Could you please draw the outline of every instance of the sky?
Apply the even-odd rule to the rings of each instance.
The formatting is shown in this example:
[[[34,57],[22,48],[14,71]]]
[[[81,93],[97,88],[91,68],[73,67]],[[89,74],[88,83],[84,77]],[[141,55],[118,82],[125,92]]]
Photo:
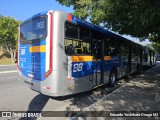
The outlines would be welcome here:
[[[10,16],[17,20],[21,20],[21,21],[25,20],[30,17],[37,13],[49,10],[59,10],[64,11],[70,13],[74,12],[73,7],[66,7],[61,5],[55,0],[0,0],[0,15],[5,16]],[[133,38],[129,36],[123,35],[123,37],[127,37],[126,38],[143,45],[147,44],[151,44],[150,43],[148,40],[141,42],[140,43],[138,38]]]
[[[0,0],[0,15],[5,16],[10,16],[17,20],[21,20],[22,21],[32,16],[33,15],[38,13],[41,12],[49,10],[61,10],[69,13],[73,12],[73,7],[66,7],[61,5],[57,2],[55,1],[57,0]]]

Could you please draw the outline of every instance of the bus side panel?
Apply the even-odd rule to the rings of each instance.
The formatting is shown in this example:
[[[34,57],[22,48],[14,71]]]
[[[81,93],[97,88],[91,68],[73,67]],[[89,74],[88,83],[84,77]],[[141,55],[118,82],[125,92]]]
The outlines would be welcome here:
[[[67,87],[67,74],[66,76],[67,72],[67,66],[66,62],[67,60],[66,56],[64,52],[65,48],[64,50],[64,34],[65,36],[64,31],[65,31],[64,27],[64,24],[67,19],[67,13],[66,13],[59,11],[54,11],[54,40],[53,47],[54,45],[53,58],[53,70],[57,71],[58,77],[57,75],[57,79],[55,79],[57,82],[56,86],[58,86],[57,89],[57,96],[62,96],[66,95]]]
[[[131,61],[131,73],[136,71],[138,62],[137,59],[137,57],[136,56],[132,56]]]
[[[38,83],[39,82],[33,81],[34,85],[30,87],[34,90],[35,90],[39,87],[40,90],[39,91],[43,94],[51,96],[59,96],[59,82],[60,74],[58,70],[58,67],[56,66],[58,59],[57,61],[57,56],[58,56],[56,44],[57,40],[56,35],[57,34],[56,25],[57,23],[56,22],[57,16],[55,16],[55,12],[54,11],[50,11],[48,14],[49,18],[49,23],[51,22],[50,19],[51,21],[49,14],[50,13],[54,14],[53,15],[52,23],[53,23],[51,27],[51,24],[48,24],[48,28],[52,27],[53,29],[51,32],[49,28],[48,31],[48,36],[46,40],[47,40],[48,43],[49,41],[52,33],[53,38],[51,43],[50,41],[49,45],[47,42],[46,45],[47,47],[48,45],[46,52],[46,54],[48,58],[46,58],[47,60],[47,62],[51,56],[52,58],[53,58],[51,62],[46,63],[46,67],[48,67],[45,69],[49,69],[49,66],[52,65],[52,72],[48,77],[47,76],[45,80]],[[49,47],[52,42],[52,57],[51,55],[50,57],[50,52]],[[44,59],[43,57],[42,59]],[[51,64],[52,63],[54,64]]]
[[[57,88],[59,88],[58,84],[58,80],[60,77],[60,73],[57,71],[52,71],[52,74],[49,76],[48,77],[46,80],[41,82],[40,87],[41,85],[41,90],[40,90],[42,94],[50,96],[59,96],[59,89]]]
[[[64,12],[56,11],[52,11],[53,15],[53,33],[52,50],[53,48],[52,57],[52,73],[44,80],[46,81],[41,81],[40,86],[41,86],[40,88],[41,90],[39,91],[43,94],[51,96],[62,96],[66,95],[66,81],[67,79],[66,75],[64,75],[66,72],[65,67],[64,69],[65,57],[63,47],[64,36],[63,34],[64,28],[65,14]],[[49,52],[50,51],[45,51],[48,52],[48,56],[50,55]],[[49,25],[50,27],[50,24]]]
[[[125,76],[129,73],[129,67],[128,60],[128,56],[121,56],[120,61],[120,76],[119,74],[118,78]]]
[[[143,66],[150,66],[150,67],[155,64],[155,57],[154,50],[150,49],[150,48],[145,46],[143,49],[144,50],[143,55]]]
[[[92,89],[92,79],[93,69],[92,69],[94,62],[92,61],[83,62],[79,61],[78,63],[78,61],[76,62],[72,61],[72,58],[75,56],[68,56],[68,73],[67,77],[68,75],[67,82],[67,94],[79,93],[80,92],[88,91]],[[85,59],[85,56],[82,57]],[[76,56],[77,58],[79,57],[77,56]],[[78,56],[81,57],[83,56]]]

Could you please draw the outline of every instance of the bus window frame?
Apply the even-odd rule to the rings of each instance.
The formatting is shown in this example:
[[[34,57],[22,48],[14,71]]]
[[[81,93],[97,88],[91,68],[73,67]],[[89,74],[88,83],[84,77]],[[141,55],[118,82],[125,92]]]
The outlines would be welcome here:
[[[91,29],[88,28],[84,26],[74,23],[70,21],[66,20],[64,24],[64,50],[66,55],[69,56],[91,56]],[[84,40],[80,39],[80,30],[81,28],[88,29],[89,29],[90,33],[90,38],[88,43],[89,45],[89,53],[87,54],[82,54],[84,53],[78,54],[75,53],[75,52],[72,54],[67,54],[66,51],[65,40],[72,40],[72,46],[74,41],[78,42],[76,43],[81,42],[81,46],[82,47],[84,43],[83,42],[87,40],[82,41]],[[65,26],[66,28],[66,23],[74,25],[78,27],[78,38],[77,39],[75,38],[66,37],[66,30]],[[77,43],[75,47],[74,45],[74,49],[75,49],[78,44]],[[80,50],[81,49],[83,48],[80,48]],[[86,41],[85,43],[87,43]]]
[[[22,42],[21,37],[20,38],[20,43],[23,44],[31,44],[35,43],[40,42],[46,38],[48,34],[48,15],[40,15],[42,16],[35,17],[28,20],[24,22],[20,25],[20,29],[21,31],[21,26],[22,26],[37,19],[46,18],[46,31],[44,35],[40,38],[39,39],[25,40],[25,42]]]

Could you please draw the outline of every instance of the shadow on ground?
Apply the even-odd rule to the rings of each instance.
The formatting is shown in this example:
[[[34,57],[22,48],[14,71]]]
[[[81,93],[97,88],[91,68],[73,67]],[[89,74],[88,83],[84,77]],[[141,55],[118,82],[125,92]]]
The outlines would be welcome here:
[[[156,120],[154,119],[158,120],[160,118],[156,116],[158,114],[153,115],[151,111],[155,112],[156,114],[160,109],[160,73],[159,69],[160,67],[156,67],[155,65],[155,67],[153,70],[141,71],[140,70],[141,74],[137,74],[136,76],[133,75],[129,76],[135,78],[131,80],[122,87],[115,92],[111,95],[106,97],[101,100],[100,100],[94,105],[93,105],[84,111],[78,114],[81,116],[83,116],[82,119],[87,119],[85,118],[89,116],[91,117],[95,117],[101,114],[101,117],[106,117],[104,116],[108,115],[106,112],[98,114],[98,111],[134,111],[138,111],[142,112],[147,111],[146,115],[143,117],[131,117],[127,118],[121,117],[122,118],[117,117],[112,119],[117,119],[136,120],[134,119],[143,120]],[[95,120],[99,118],[94,118]],[[95,112],[90,112],[90,111],[94,111]],[[108,118],[109,120],[112,118]],[[148,116],[152,115],[151,117]]]
[[[39,94],[33,98],[28,107],[28,109],[26,113],[31,113],[29,112],[33,113],[31,112],[41,113],[42,110],[45,106],[49,99],[49,97],[42,94]],[[27,118],[23,117],[19,119],[22,120],[29,120],[27,119],[31,120],[35,120],[38,118],[36,117]]]
[[[158,67],[153,70],[148,72],[149,68],[145,68],[127,77],[125,77],[119,81],[117,85],[113,88],[111,88],[104,86],[91,91],[73,95],[71,95],[63,97],[51,97],[45,96],[41,94],[38,95],[31,101],[27,112],[33,111],[37,111],[41,112],[44,107],[50,98],[51,99],[60,101],[69,100],[70,102],[69,106],[65,109],[63,110],[67,112],[68,113],[64,115],[71,117],[77,115],[77,112],[74,111],[78,111],[78,115],[82,110],[82,112],[87,111],[139,111],[156,111],[160,110],[160,76],[159,67]],[[90,116],[95,116],[95,114],[91,114]],[[26,120],[25,118],[21,118],[21,120]],[[93,105],[92,104],[96,102],[96,103],[97,104]],[[113,92],[115,93],[113,94],[109,94]],[[38,118],[34,118],[32,119],[36,119]],[[86,119],[85,117],[82,118]]]
[[[119,89],[113,89],[113,90],[114,94],[109,94],[112,92],[107,92],[112,88],[100,88],[96,90],[92,91],[91,95],[81,96],[75,97],[70,100],[71,104],[66,109],[66,111],[77,111],[75,110],[82,111],[83,111],[78,113],[84,113],[84,111],[91,111],[95,111],[93,112],[86,113],[91,115],[88,116],[94,117],[98,115],[95,112],[96,111],[159,111],[160,109],[160,76],[159,67],[155,66],[154,70],[150,70],[150,68],[148,67],[144,67],[143,69],[124,78],[119,80],[118,85],[120,86],[124,85],[124,86]],[[97,100],[98,101],[95,105],[89,106],[92,104],[96,102]],[[72,116],[77,115],[73,112],[70,116]],[[85,109],[83,109],[87,107],[89,108]],[[106,96],[107,94],[107,97],[103,97]],[[82,118],[85,119],[85,117]]]

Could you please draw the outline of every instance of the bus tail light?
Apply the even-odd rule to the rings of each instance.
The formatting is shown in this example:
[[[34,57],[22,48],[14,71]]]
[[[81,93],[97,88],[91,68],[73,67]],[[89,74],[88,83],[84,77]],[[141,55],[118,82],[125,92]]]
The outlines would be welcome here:
[[[70,14],[68,14],[68,20],[71,21],[72,21],[72,15]]]
[[[50,90],[52,88],[49,86],[44,86],[43,88],[47,90]]]
[[[53,66],[52,62],[53,58],[53,53],[52,55],[53,51],[53,16],[52,12],[49,12],[50,16],[50,51],[49,58],[50,56],[49,63],[49,70],[45,73],[44,77],[45,76],[46,79],[51,73],[52,71],[52,64]]]

